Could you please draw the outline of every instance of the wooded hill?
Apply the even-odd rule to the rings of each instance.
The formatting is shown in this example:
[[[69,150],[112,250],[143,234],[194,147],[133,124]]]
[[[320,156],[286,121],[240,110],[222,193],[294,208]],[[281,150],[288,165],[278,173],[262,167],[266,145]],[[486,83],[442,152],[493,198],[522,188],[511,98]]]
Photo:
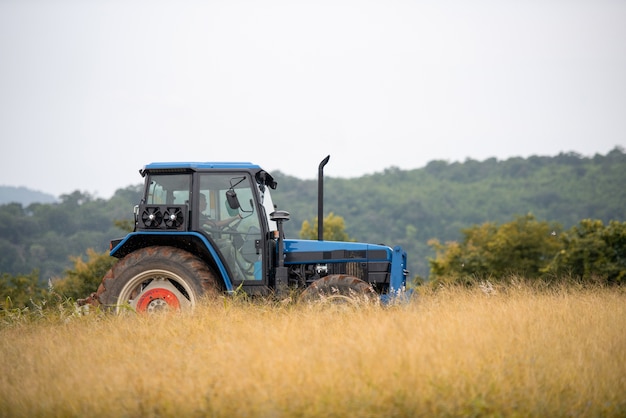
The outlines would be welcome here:
[[[334,178],[328,174],[324,181],[324,213],[344,217],[347,235],[357,241],[403,246],[407,250],[411,275],[429,276],[428,258],[434,256],[434,251],[427,242],[434,237],[441,242],[460,239],[462,229],[486,222],[508,222],[518,215],[533,214],[536,219],[559,223],[565,230],[588,218],[604,221],[626,221],[626,155],[623,149],[616,148],[607,154],[584,157],[574,153],[565,153],[552,157],[511,158],[506,160],[489,159],[484,161],[468,160],[461,162],[432,161],[423,168],[412,170],[388,169],[382,172],[351,179]],[[118,190],[110,200],[97,199],[79,191],[61,196],[58,203],[33,203],[25,206],[19,203],[0,204],[0,273],[27,274],[38,268],[41,280],[59,276],[73,264],[70,257],[83,256],[88,247],[100,252],[108,250],[109,239],[124,236],[124,231],[114,225],[114,221],[132,220],[132,208],[138,202],[141,185]],[[274,203],[291,214],[291,220],[285,224],[287,237],[298,237],[303,221],[315,222],[317,214],[317,180],[302,180],[273,171],[279,187],[272,192]],[[332,159],[325,171],[332,174]]]
[[[435,255],[427,243],[433,237],[442,242],[460,239],[461,229],[486,222],[509,222],[517,215],[533,214],[537,220],[556,222],[568,229],[584,219],[613,220],[626,221],[626,155],[623,149],[617,148],[605,155],[596,155],[590,158],[573,153],[563,153],[554,157],[512,158],[500,161],[494,158],[483,161],[469,160],[460,162],[431,161],[426,167],[409,171],[391,168],[379,173],[352,179],[324,178],[324,213],[332,212],[344,218],[348,235],[358,241],[401,245],[407,250],[411,275],[428,276],[429,268],[427,258]],[[317,180],[303,181],[273,172],[279,183],[278,188],[273,194],[275,204],[291,213],[291,221],[285,224],[287,236],[297,236],[303,220],[316,218]],[[331,172],[332,159],[324,172]]]

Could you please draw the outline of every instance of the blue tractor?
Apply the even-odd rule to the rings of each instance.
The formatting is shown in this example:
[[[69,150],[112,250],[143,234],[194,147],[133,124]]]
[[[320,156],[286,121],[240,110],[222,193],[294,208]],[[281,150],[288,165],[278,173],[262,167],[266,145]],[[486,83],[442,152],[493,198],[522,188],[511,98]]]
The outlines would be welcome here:
[[[285,239],[282,225],[289,220],[289,212],[276,209],[269,192],[278,185],[273,177],[257,165],[245,162],[196,162],[147,164],[139,173],[146,179],[141,202],[135,208],[135,230],[121,239],[112,240],[110,254],[119,260],[106,274],[97,290],[85,302],[116,311],[129,306],[139,312],[151,312],[166,308],[186,310],[195,306],[201,297],[242,291],[250,295],[296,295],[303,300],[379,300],[385,301],[406,295],[407,253],[399,247],[361,243],[323,241],[323,168],[329,159],[329,155],[319,165],[318,240]]]

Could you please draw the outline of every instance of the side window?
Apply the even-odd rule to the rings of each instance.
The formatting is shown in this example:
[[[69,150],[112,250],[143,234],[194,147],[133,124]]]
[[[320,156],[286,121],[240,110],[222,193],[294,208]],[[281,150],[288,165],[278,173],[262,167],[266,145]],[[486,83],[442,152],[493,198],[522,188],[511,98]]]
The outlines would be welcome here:
[[[200,205],[199,209],[201,216],[206,216],[215,220],[221,220],[237,216],[241,213],[243,215],[253,213],[254,205],[250,203],[252,199],[252,192],[250,188],[250,179],[244,176],[235,176],[227,174],[212,174],[201,174],[200,179]],[[242,209],[234,209],[229,206],[226,195],[231,188],[236,192]]]
[[[149,179],[149,185],[145,199],[147,204],[172,204],[179,205],[188,204],[190,193],[191,176],[188,174],[173,174],[169,175],[151,175]]]
[[[146,203],[151,204],[164,204],[166,200],[166,192],[161,184],[154,182],[156,181],[151,181],[150,185],[148,189],[148,195],[146,199]]]
[[[250,177],[244,175],[209,173],[202,173],[200,178],[198,206],[199,214],[199,224],[212,239],[218,248],[230,270],[231,278],[235,283],[241,282],[262,284],[262,259],[260,250],[257,245],[261,240],[261,232],[259,220],[259,215],[255,209],[253,191]],[[228,202],[229,198],[233,200],[235,194],[239,204],[239,208],[233,208]]]

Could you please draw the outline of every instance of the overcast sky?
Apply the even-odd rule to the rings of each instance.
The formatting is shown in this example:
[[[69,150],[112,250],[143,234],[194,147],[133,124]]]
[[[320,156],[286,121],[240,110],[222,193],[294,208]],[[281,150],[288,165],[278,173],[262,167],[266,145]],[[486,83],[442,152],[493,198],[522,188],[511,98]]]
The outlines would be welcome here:
[[[356,177],[393,167],[417,169],[434,160],[459,161],[576,152],[587,157],[626,145],[626,0],[426,0],[206,1],[0,0],[0,184],[26,187],[57,195],[79,190],[108,199],[116,189],[142,182],[137,170],[152,161],[248,161],[304,179],[316,177],[319,161],[330,154],[327,177]]]

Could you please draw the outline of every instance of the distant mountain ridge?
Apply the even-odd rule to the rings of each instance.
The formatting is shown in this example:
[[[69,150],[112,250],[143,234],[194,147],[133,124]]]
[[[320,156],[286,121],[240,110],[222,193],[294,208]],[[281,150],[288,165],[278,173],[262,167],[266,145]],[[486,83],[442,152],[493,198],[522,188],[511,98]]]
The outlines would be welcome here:
[[[50,194],[29,189],[25,187],[3,186],[0,186],[0,204],[19,203],[25,207],[33,203],[53,203],[58,202],[58,199],[54,196]]]

